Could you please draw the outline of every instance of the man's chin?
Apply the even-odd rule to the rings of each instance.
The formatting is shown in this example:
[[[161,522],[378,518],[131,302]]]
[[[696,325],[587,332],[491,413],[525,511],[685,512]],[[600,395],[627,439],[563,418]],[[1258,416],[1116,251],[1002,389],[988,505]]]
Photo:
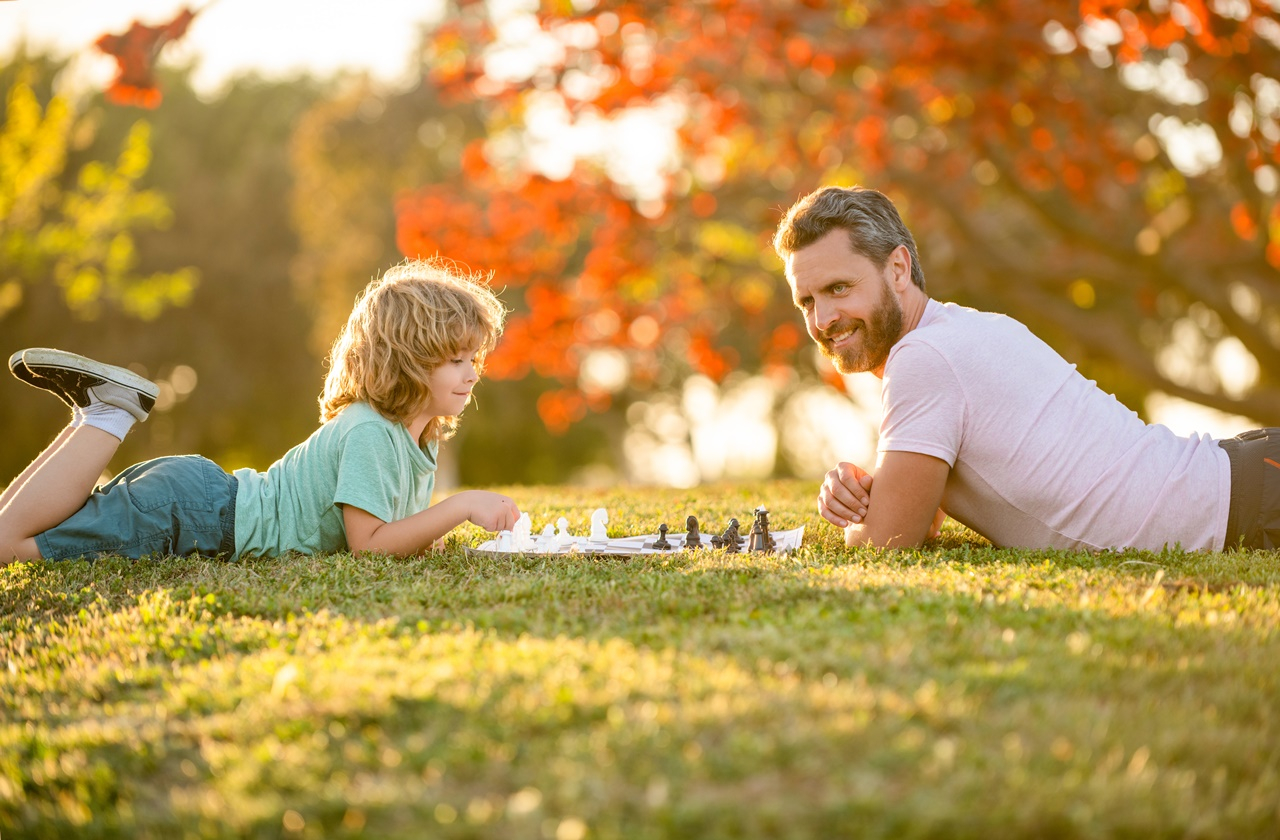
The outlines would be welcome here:
[[[865,372],[868,368],[861,365],[865,360],[861,358],[851,358],[843,354],[832,352],[823,347],[823,355],[828,358],[839,373],[844,374],[849,374]]]

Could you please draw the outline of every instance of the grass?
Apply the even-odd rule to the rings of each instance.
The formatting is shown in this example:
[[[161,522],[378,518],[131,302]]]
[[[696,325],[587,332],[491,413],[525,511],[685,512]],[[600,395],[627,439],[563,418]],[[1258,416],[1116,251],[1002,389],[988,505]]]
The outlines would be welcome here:
[[[349,555],[232,563],[175,559],[23,564],[0,569],[0,837],[29,837],[713,838],[722,837],[1265,837],[1280,826],[1280,565],[1272,554],[1002,552],[960,528],[921,551],[849,552],[813,512],[811,482],[778,482],[681,490],[509,488],[539,526],[563,514],[581,534],[592,508],[609,508],[611,534],[647,533],[692,511],[713,528],[764,503],[778,529],[806,525],[806,547],[790,556],[695,554],[629,559],[470,556],[463,550],[485,536],[468,527],[442,553],[408,561]]]

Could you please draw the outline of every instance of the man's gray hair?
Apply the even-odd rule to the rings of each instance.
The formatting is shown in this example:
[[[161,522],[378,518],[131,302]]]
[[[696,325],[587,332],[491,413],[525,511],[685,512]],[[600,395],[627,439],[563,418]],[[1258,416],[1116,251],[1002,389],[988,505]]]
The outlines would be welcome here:
[[[823,187],[799,199],[789,210],[779,225],[773,241],[774,249],[783,259],[812,244],[837,227],[847,231],[852,248],[882,270],[890,255],[900,244],[906,247],[911,259],[911,280],[920,290],[925,290],[925,280],[914,239],[891,200],[877,190],[861,187]]]

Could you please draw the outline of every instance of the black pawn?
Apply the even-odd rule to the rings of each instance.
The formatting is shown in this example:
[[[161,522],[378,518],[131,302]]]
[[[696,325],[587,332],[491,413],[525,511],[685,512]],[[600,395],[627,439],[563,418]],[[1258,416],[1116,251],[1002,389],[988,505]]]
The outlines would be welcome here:
[[[731,518],[722,538],[726,544],[731,541],[736,545],[741,546],[741,539],[739,531],[739,521],[735,518]]]
[[[690,549],[699,547],[701,543],[701,536],[699,530],[699,524],[696,516],[688,515],[686,522],[686,526],[687,530],[684,543],[685,547]]]
[[[710,539],[711,545],[713,549],[720,549],[724,544],[723,540],[721,536],[717,534],[713,534]]]
[[[659,550],[667,550],[672,548],[671,544],[667,539],[667,534],[669,529],[667,524],[664,523],[659,526],[659,537],[652,546]]]
[[[722,538],[724,548],[727,553],[739,553],[741,546],[740,536],[738,531],[739,525],[737,518],[732,518]]]

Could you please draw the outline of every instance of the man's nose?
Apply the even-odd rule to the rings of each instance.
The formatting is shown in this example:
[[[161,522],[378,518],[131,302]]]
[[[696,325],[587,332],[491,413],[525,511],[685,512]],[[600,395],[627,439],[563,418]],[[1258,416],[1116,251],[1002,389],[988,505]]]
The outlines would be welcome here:
[[[838,320],[839,316],[835,307],[829,304],[825,304],[820,301],[815,301],[813,311],[813,316],[815,328],[820,332],[824,331]]]

